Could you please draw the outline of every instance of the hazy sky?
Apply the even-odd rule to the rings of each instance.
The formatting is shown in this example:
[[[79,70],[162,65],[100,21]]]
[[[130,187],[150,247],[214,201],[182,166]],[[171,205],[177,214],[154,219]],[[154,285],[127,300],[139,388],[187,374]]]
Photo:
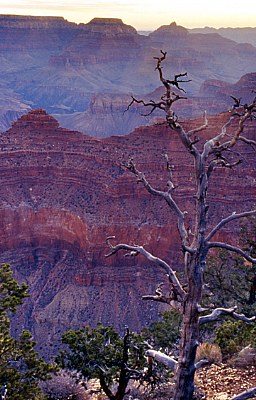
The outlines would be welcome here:
[[[236,27],[249,26],[256,27],[256,0],[248,0],[244,3],[240,0],[142,0],[0,0],[0,14],[15,14],[49,16],[62,16],[70,21],[88,23],[93,17],[106,17],[121,18],[124,23],[132,25],[137,29],[155,29],[162,25],[169,24],[174,21],[178,24],[189,28],[194,27],[211,26],[216,27],[229,26]]]

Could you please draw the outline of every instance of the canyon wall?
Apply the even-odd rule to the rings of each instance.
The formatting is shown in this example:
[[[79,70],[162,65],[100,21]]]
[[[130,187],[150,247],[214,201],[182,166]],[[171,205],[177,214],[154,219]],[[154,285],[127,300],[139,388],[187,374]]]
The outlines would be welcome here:
[[[5,132],[0,135],[0,234],[1,262],[10,263],[19,282],[24,281],[30,285],[30,296],[26,301],[13,326],[14,333],[25,327],[31,330],[41,352],[46,355],[55,354],[61,333],[68,329],[75,329],[88,324],[95,326],[98,321],[113,324],[121,333],[126,325],[135,331],[157,319],[162,305],[142,300],[141,295],[152,294],[159,283],[167,281],[164,272],[155,268],[141,257],[124,257],[122,253],[107,259],[106,237],[115,235],[118,242],[144,244],[145,248],[169,262],[176,271],[181,268],[182,255],[174,216],[165,202],[149,195],[145,190],[122,165],[131,157],[156,188],[165,189],[168,179],[164,154],[169,154],[174,165],[175,198],[182,210],[188,210],[186,222],[193,229],[193,208],[195,191],[192,160],[182,147],[177,136],[163,124],[142,127],[126,136],[113,136],[103,139],[98,139],[60,127],[57,121],[42,109],[37,109],[21,117]],[[233,170],[219,168],[211,182],[209,190],[209,223],[211,227],[230,213],[250,209],[255,203],[255,152],[252,147],[239,144],[238,153],[243,162]],[[229,116],[225,113],[209,118],[209,128],[201,134],[202,140],[218,132]],[[222,233],[222,238],[237,240],[238,226],[230,223]],[[245,133],[250,138],[255,138],[256,121],[250,121]],[[191,127],[202,125],[202,120],[196,119],[185,123]]]

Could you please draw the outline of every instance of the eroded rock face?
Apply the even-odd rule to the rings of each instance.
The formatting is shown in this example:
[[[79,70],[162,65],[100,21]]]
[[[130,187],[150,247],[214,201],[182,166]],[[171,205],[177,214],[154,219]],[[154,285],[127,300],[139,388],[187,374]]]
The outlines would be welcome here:
[[[0,232],[1,262],[11,263],[18,281],[26,281],[30,287],[30,297],[26,302],[13,327],[14,331],[18,331],[23,327],[31,329],[42,353],[49,354],[56,352],[60,335],[64,330],[77,328],[89,324],[93,326],[99,321],[114,324],[121,332],[125,324],[134,330],[157,319],[161,305],[141,300],[142,295],[153,294],[157,284],[166,280],[164,272],[156,269],[141,257],[124,257],[120,254],[109,258],[104,257],[108,250],[105,242],[107,236],[116,235],[116,241],[143,244],[150,251],[171,263],[174,269],[180,269],[182,255],[174,217],[165,203],[149,195],[121,165],[131,156],[153,185],[164,190],[168,179],[163,153],[168,152],[175,166],[173,183],[177,186],[175,197],[182,210],[188,210],[187,223],[193,228],[193,198],[195,194],[192,161],[173,132],[162,125],[143,127],[124,137],[114,136],[104,139],[96,139],[77,132],[61,128],[56,120],[50,116],[41,108],[23,116],[7,131],[0,136]],[[239,151],[246,161],[239,166],[236,172],[219,169],[210,184],[210,207],[209,218],[212,225],[231,212],[249,209],[255,201],[255,154],[251,148],[240,146]],[[202,134],[208,137],[225,123],[229,115],[224,114],[209,118],[209,130]],[[245,133],[249,137],[255,136],[255,120],[251,122]],[[222,234],[223,238],[232,236],[236,227],[230,225]],[[191,127],[201,125],[201,120],[189,121]]]

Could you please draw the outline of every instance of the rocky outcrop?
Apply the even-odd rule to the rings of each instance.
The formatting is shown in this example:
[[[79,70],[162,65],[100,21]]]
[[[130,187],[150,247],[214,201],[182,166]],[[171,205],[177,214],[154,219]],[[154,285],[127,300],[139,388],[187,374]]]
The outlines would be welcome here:
[[[209,80],[205,81],[200,90],[200,94],[204,100],[206,98],[206,102],[212,100],[215,105],[211,108],[216,111],[220,111],[220,108],[227,109],[231,103],[231,95],[241,100],[241,104],[251,102],[252,98],[252,94],[256,87],[256,73],[251,73],[243,76],[234,84],[230,84],[219,80]]]
[[[50,62],[55,65],[70,66],[79,66],[89,64],[95,64],[107,62],[116,62],[129,61],[135,59],[140,50],[139,37],[135,28],[124,24],[120,19],[95,18],[87,24],[80,24],[82,28],[79,33],[70,43],[66,48],[64,53],[59,56],[52,56]]]
[[[0,47],[0,51],[9,51],[16,52],[22,50],[28,50],[29,52],[37,50],[46,51],[47,53],[52,50],[59,50],[75,35],[78,28],[76,24],[68,22],[68,21],[61,17],[39,17],[12,15],[0,15],[0,26],[1,32]],[[17,65],[19,60],[16,60]]]
[[[143,127],[126,136],[114,136],[103,139],[96,139],[80,133],[61,128],[56,120],[41,109],[37,109],[23,116],[13,124],[12,128],[0,136],[0,234],[1,262],[11,263],[18,281],[27,281],[30,287],[30,297],[26,302],[13,327],[15,332],[24,327],[31,330],[42,354],[52,354],[57,350],[59,336],[64,330],[77,328],[87,324],[94,325],[99,321],[114,324],[121,332],[125,324],[135,331],[157,319],[161,305],[140,300],[142,295],[153,293],[159,282],[165,281],[165,275],[140,257],[124,257],[120,254],[111,258],[104,257],[108,251],[105,242],[107,236],[115,235],[118,241],[142,244],[153,253],[170,262],[175,269],[179,269],[181,253],[175,220],[165,203],[149,195],[136,181],[122,165],[131,156],[153,185],[164,190],[168,178],[163,153],[169,153],[175,168],[174,173],[175,197],[182,209],[188,211],[186,223],[193,228],[193,198],[195,194],[192,161],[173,132],[162,125]],[[210,186],[210,209],[209,218],[211,225],[230,213],[250,208],[255,202],[255,153],[250,147],[240,146],[238,150],[245,162],[238,166],[236,171],[219,169]],[[222,114],[217,117],[209,117],[209,128],[203,135],[208,137],[218,130],[228,118],[228,114]],[[231,224],[222,234],[230,239],[237,227]],[[250,138],[255,134],[255,121],[251,121],[246,133]],[[201,125],[201,120],[187,122],[191,127]]]
[[[149,34],[149,37],[154,41],[168,41],[171,39],[176,43],[180,41],[181,40],[186,40],[189,33],[187,29],[183,27],[176,24],[176,22],[173,22],[169,25],[164,25],[160,27],[153,32]]]

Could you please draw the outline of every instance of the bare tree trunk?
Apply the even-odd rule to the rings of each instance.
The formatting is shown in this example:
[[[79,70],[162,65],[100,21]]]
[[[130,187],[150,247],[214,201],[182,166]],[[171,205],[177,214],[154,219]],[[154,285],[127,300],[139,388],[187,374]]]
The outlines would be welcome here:
[[[199,335],[199,319],[198,304],[200,304],[202,293],[202,269],[200,263],[196,262],[193,257],[188,269],[190,277],[189,282],[189,289],[184,303],[183,320],[181,334],[179,359],[175,377],[176,384],[175,391],[174,400],[191,400],[193,396],[194,388],[195,361]]]

